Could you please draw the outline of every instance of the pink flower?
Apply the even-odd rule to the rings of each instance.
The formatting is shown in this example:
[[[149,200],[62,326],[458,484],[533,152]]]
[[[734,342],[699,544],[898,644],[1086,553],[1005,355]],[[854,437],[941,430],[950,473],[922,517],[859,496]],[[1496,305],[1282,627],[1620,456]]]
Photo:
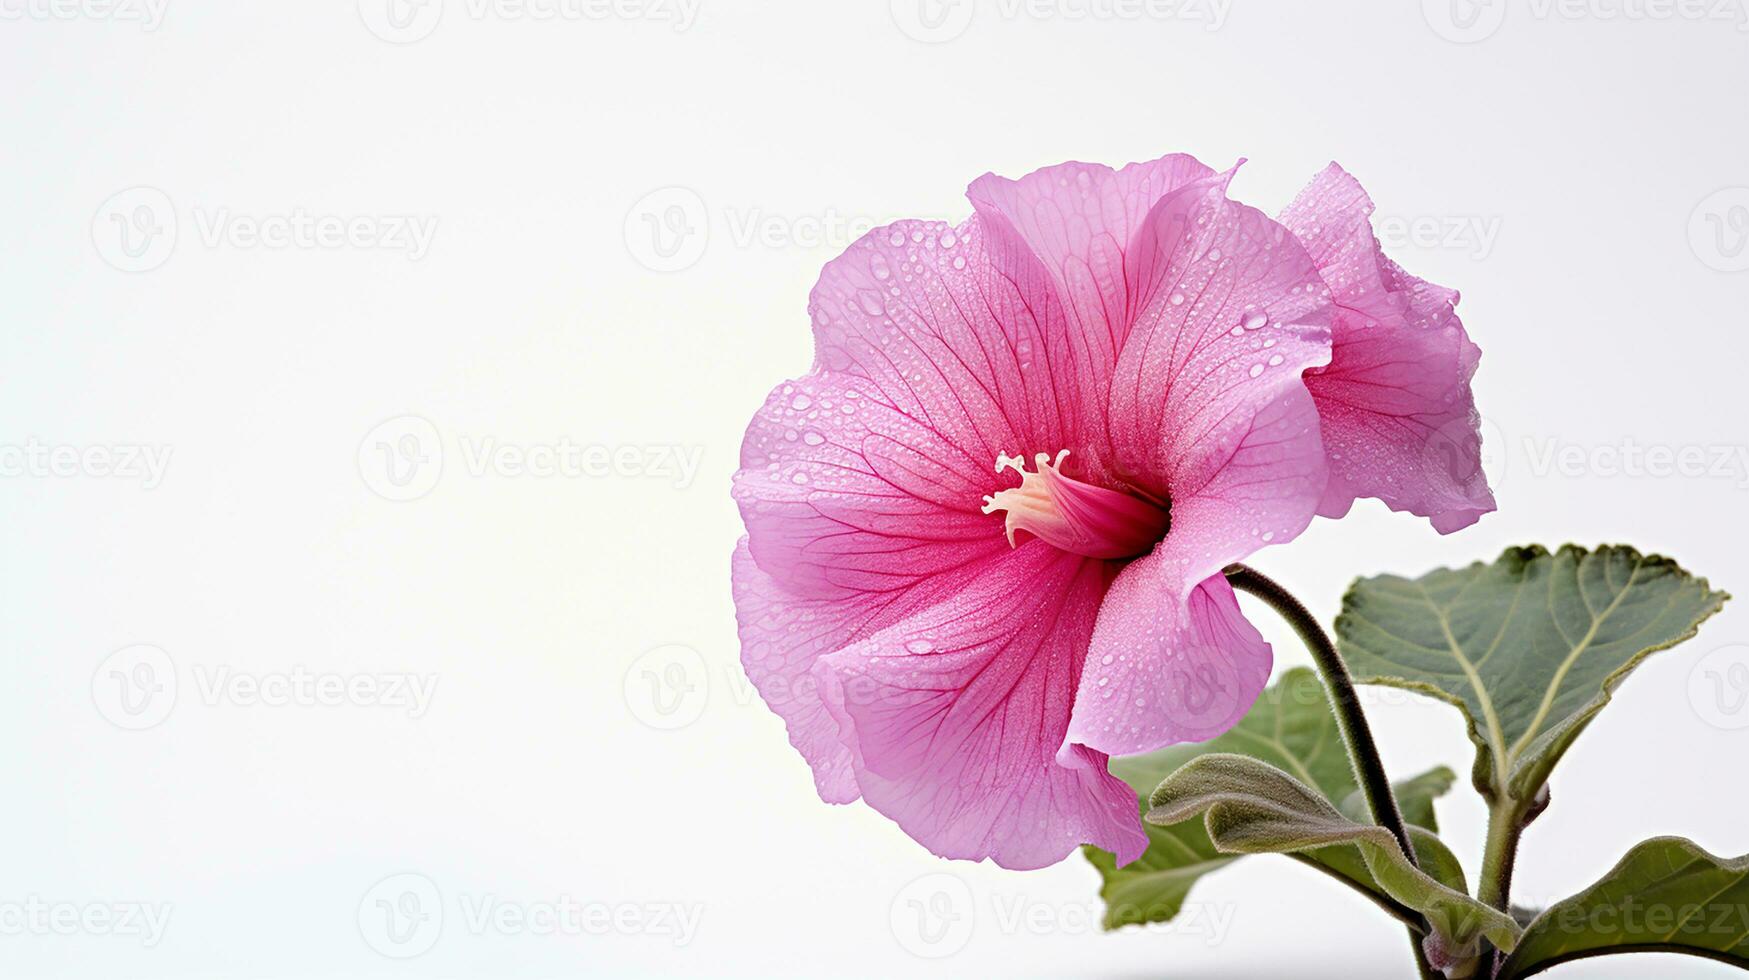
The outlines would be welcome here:
[[[1050,865],[1086,842],[1133,861],[1146,848],[1134,792],[1107,772],[1107,758],[1215,736],[1243,717],[1270,675],[1272,651],[1240,611],[1221,569],[1265,545],[1293,539],[1318,512],[1342,513],[1356,494],[1373,493],[1454,527],[1481,502],[1420,469],[1368,469],[1443,458],[1410,438],[1466,411],[1475,348],[1446,341],[1452,295],[1409,278],[1360,242],[1365,199],[1337,193],[1347,175],[1325,174],[1280,223],[1225,196],[1229,178],[1182,154],[1119,170],[1072,162],[1013,181],[986,175],[969,188],[975,214],[961,225],[905,221],[871,233],[826,267],[809,303],[817,346],[813,370],[775,390],[748,428],[734,490],[749,532],[734,554],[733,579],[745,670],[814,770],[818,792],[831,803],[863,799],[937,854],[1024,869]],[[1325,404],[1345,433],[1333,466],[1319,431]],[[1393,346],[1447,364],[1382,356]]]
[[[1355,179],[1334,163],[1315,178],[1280,218],[1312,255],[1335,298],[1334,349],[1331,365],[1308,373],[1307,384],[1317,404],[1330,461],[1330,480],[1318,513],[1328,517],[1344,517],[1357,496],[1375,496],[1393,508],[1429,518],[1441,534],[1459,530],[1496,508],[1480,463],[1479,421],[1469,386],[1481,353],[1468,339],[1455,312],[1458,293],[1411,276],[1383,255],[1369,222],[1374,205]]]

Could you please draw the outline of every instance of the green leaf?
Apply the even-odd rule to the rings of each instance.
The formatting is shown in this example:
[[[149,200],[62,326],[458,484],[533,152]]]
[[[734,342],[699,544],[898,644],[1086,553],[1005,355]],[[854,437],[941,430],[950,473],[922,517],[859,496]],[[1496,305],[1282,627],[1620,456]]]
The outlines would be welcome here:
[[[1341,813],[1316,790],[1274,766],[1246,756],[1215,753],[1191,761],[1168,778],[1153,794],[1147,821],[1167,826],[1201,814],[1210,837],[1220,853],[1295,853],[1342,844],[1356,846],[1372,878],[1392,900],[1425,915],[1455,961],[1478,956],[1482,937],[1504,951],[1514,948],[1520,929],[1511,917],[1445,885],[1410,862],[1389,831],[1376,825],[1355,822]]]
[[[1261,697],[1237,727],[1209,742],[1174,746],[1146,755],[1111,760],[1110,770],[1137,790],[1140,812],[1146,813],[1151,792],[1167,777],[1190,760],[1210,753],[1231,752],[1263,759],[1295,774],[1334,799],[1357,802],[1360,815],[1366,811],[1321,681],[1311,669],[1297,668],[1285,672]],[[1200,822],[1186,822],[1166,827],[1144,824],[1150,842],[1144,857],[1120,869],[1111,853],[1090,846],[1082,851],[1102,876],[1101,895],[1105,903],[1104,929],[1169,920],[1178,914],[1194,882],[1239,858],[1218,852]],[[1397,786],[1398,799],[1407,821],[1434,830],[1433,799],[1448,790],[1454,778],[1449,768],[1440,767]],[[1383,906],[1391,901],[1374,883],[1358,850],[1350,844],[1294,855],[1307,864],[1358,885]],[[1414,836],[1418,857],[1438,868],[1434,876],[1448,881],[1454,873],[1461,889],[1462,869],[1432,834]],[[1401,915],[1404,910],[1386,905],[1388,911]]]
[[[1642,842],[1596,884],[1542,912],[1528,927],[1517,950],[1504,963],[1498,980],[1518,980],[1571,960],[1600,955],[1644,951],[1681,953],[1715,959],[1749,969],[1749,856],[1728,860],[1717,858],[1686,839],[1667,837]]]
[[[1539,547],[1509,549],[1494,563],[1436,571],[1415,580],[1388,575],[1357,582],[1347,594],[1337,628],[1341,654],[1361,682],[1400,687],[1439,698],[1461,708],[1478,752],[1472,781],[1490,802],[1506,798],[1527,804],[1546,781],[1551,769],[1631,670],[1646,656],[1684,641],[1729,598],[1661,556],[1644,556],[1628,547],[1603,547],[1592,553],[1569,544],[1554,555]]]

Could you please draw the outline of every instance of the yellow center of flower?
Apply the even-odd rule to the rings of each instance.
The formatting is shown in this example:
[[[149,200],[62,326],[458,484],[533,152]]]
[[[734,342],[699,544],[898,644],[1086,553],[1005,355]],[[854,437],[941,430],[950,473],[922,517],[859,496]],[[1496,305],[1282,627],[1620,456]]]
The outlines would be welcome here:
[[[1139,497],[1076,480],[1059,471],[1071,451],[1064,449],[1054,456],[1041,452],[1034,457],[1034,471],[1027,471],[1024,457],[1000,454],[995,466],[998,473],[1011,469],[1020,475],[1021,485],[984,498],[983,514],[1005,511],[1005,533],[1011,546],[1018,546],[1017,532],[1025,532],[1067,552],[1100,559],[1123,559],[1146,554],[1164,537],[1170,525],[1170,510]]]

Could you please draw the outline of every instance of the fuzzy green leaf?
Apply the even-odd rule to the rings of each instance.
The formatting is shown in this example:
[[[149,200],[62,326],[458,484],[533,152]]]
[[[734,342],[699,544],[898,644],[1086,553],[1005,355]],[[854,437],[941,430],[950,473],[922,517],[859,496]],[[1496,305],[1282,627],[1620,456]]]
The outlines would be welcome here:
[[[1291,772],[1347,807],[1358,806],[1362,823],[1366,812],[1321,682],[1311,669],[1298,668],[1285,672],[1235,728],[1207,743],[1173,746],[1151,754],[1111,760],[1111,771],[1136,789],[1141,812],[1147,812],[1149,796],[1160,783],[1188,761],[1209,753],[1232,752],[1262,759]],[[1111,853],[1090,846],[1082,851],[1102,876],[1101,895],[1105,903],[1104,929],[1169,920],[1178,914],[1194,882],[1239,858],[1218,852],[1199,820],[1164,827],[1144,824],[1150,843],[1143,857],[1120,869]],[[1292,855],[1310,866],[1350,882],[1394,914],[1406,914],[1372,880],[1359,850],[1350,844]],[[1397,796],[1406,821],[1434,830],[1433,799],[1447,791],[1455,778],[1449,769],[1440,767],[1398,785]],[[1462,869],[1432,833],[1413,833],[1418,857],[1435,877],[1462,890]]]
[[[1356,846],[1372,878],[1393,901],[1424,915],[1456,961],[1479,954],[1482,937],[1501,950],[1512,950],[1521,929],[1510,917],[1443,883],[1411,864],[1391,833],[1378,825],[1357,823],[1341,813],[1316,790],[1272,765],[1245,756],[1218,754],[1204,756],[1184,765],[1153,793],[1147,822],[1168,825],[1200,815],[1217,850],[1223,853],[1298,853],[1340,844]]]
[[[1639,661],[1694,636],[1700,625],[1729,599],[1669,560],[1623,547],[1603,547],[1592,553],[1569,544],[1554,555],[1539,547],[1509,549],[1495,563],[1435,571],[1418,579],[1384,576],[1357,582],[1347,594],[1337,628],[1341,653],[1360,682],[1395,686],[1427,694],[1461,708],[1478,752],[1472,780],[1488,800],[1531,801],[1558,760]]]
[[[1545,910],[1529,925],[1519,945],[1503,966],[1498,980],[1519,980],[1571,960],[1600,955],[1645,951],[1682,953],[1719,960],[1749,969],[1749,856],[1722,860],[1682,838],[1656,838],[1636,845],[1616,867],[1588,889]]]

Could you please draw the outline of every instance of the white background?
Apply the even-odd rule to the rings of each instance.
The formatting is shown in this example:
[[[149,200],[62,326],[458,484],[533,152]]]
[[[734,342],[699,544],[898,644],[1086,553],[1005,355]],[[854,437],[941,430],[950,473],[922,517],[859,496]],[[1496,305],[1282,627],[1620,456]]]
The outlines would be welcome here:
[[[869,809],[820,804],[805,767],[740,677],[727,573],[740,522],[727,493],[743,426],[771,386],[805,370],[812,353],[804,299],[821,265],[874,220],[964,216],[963,185],[988,169],[1011,176],[1071,158],[1117,164],[1185,150],[1218,167],[1249,157],[1234,194],[1273,211],[1331,158],[1358,174],[1399,229],[1391,251],[1414,272],[1462,288],[1502,510],[1450,539],[1370,502],[1256,558],[1328,619],[1352,576],[1488,559],[1509,543],[1623,542],[1672,555],[1722,587],[1749,591],[1741,529],[1749,470],[1660,475],[1617,464],[1626,446],[1736,453],[1749,443],[1743,317],[1749,290],[1749,35],[1735,0],[1700,20],[1683,7],[1501,6],[1430,3],[1244,1],[1174,8],[897,0],[705,0],[688,22],[671,3],[635,2],[603,17],[535,17],[551,7],[426,6],[398,31],[375,0],[108,7],[65,0],[1,0],[0,435],[11,468],[1,481],[0,906],[169,907],[158,943],[101,928],[0,927],[0,973],[8,977],[1154,976],[1403,976],[1403,934],[1364,901],[1285,859],[1252,858],[1197,885],[1198,924],[1163,933],[1099,934],[1095,874],[1077,857],[1032,875],[938,861]],[[1733,606],[1692,642],[1642,667],[1556,773],[1553,807],[1526,836],[1516,895],[1545,902],[1584,887],[1641,837],[1675,832],[1722,854],[1749,852],[1749,711],[1691,695],[1691,680],[1748,661],[1749,618]],[[1456,713],[1398,697],[1371,710],[1394,772],[1471,761]],[[422,713],[366,691],[332,704],[267,703],[212,680],[273,681],[299,672],[334,679],[415,675],[436,685]],[[639,452],[610,470],[534,476],[472,461],[482,444],[533,450],[562,443]],[[536,936],[469,919],[485,902],[535,913],[566,898],[619,917],[604,930]],[[19,463],[30,446],[169,451],[160,481],[84,458],[69,476]],[[1701,960],[1650,957],[1569,965],[1566,977],[1728,975]],[[301,213],[356,224],[352,239],[260,244],[249,229]],[[1449,841],[1475,870],[1484,810],[1463,785],[1440,807]],[[942,887],[963,917],[944,943],[920,944],[906,902]],[[425,931],[386,937],[377,898],[424,891]],[[162,687],[151,717],[127,714],[114,670]],[[1258,611],[1283,667],[1306,662],[1285,631]],[[436,229],[422,252],[388,230],[402,217]],[[648,464],[670,447],[700,461],[693,478]],[[676,935],[672,909],[699,914],[694,933]]]

